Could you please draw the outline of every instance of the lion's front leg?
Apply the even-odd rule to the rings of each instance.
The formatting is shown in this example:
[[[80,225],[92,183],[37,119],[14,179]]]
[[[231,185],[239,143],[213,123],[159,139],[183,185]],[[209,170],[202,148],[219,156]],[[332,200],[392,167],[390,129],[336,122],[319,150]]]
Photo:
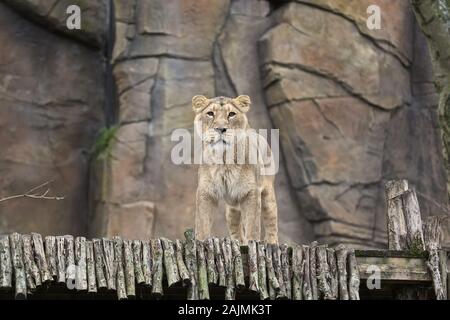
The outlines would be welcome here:
[[[195,228],[196,239],[203,240],[211,236],[212,222],[213,213],[217,211],[218,201],[202,188],[197,188],[196,203]]]
[[[245,237],[245,243],[249,240],[260,240],[261,232],[261,196],[259,191],[255,189],[250,191],[241,203],[240,205],[242,218],[243,218]]]

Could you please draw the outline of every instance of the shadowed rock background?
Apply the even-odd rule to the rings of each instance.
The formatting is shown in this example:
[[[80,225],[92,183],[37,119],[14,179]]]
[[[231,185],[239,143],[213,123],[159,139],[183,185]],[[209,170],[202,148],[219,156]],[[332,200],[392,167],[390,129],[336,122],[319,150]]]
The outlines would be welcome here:
[[[359,247],[382,247],[387,245],[383,180],[404,177],[417,188],[422,216],[446,214],[446,185],[436,111],[437,98],[433,84],[428,49],[407,0],[310,0],[286,1],[245,0],[1,0],[0,5],[0,134],[2,149],[0,156],[0,197],[19,193],[52,178],[52,191],[67,196],[63,201],[19,199],[0,204],[0,232],[32,232],[97,236],[120,234],[131,239],[158,236],[180,238],[185,229],[193,226],[197,167],[193,165],[175,166],[170,160],[172,130],[179,128],[192,129],[191,97],[199,93],[208,96],[249,94],[253,102],[249,120],[254,128],[279,128],[282,156],[276,187],[279,210],[280,241],[306,242],[314,239],[331,244],[350,243]],[[82,30],[67,30],[65,9],[72,4],[80,5]],[[381,9],[381,30],[367,30],[367,6],[377,3]],[[226,233],[224,216],[217,214],[214,233],[221,236]]]

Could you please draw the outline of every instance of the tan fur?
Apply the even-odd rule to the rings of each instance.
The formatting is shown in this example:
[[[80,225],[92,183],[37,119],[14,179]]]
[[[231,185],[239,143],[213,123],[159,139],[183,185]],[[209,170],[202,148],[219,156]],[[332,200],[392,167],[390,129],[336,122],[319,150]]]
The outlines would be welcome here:
[[[198,185],[196,199],[195,231],[197,239],[204,239],[211,236],[212,220],[213,215],[217,210],[219,200],[226,200],[226,218],[229,231],[231,237],[245,243],[249,240],[261,240],[261,217],[263,222],[265,234],[264,239],[269,243],[278,243],[277,208],[274,189],[274,175],[261,175],[261,167],[255,164],[217,164],[217,162],[211,162],[200,165],[198,173]],[[229,142],[233,139],[236,129],[250,129],[246,114],[249,110],[251,102],[249,96],[241,96],[234,98],[219,97],[210,99],[203,96],[195,96],[192,100],[193,109],[196,114],[194,122],[197,133],[202,134],[203,140],[203,153],[206,159],[216,159],[218,154],[223,157],[223,153],[217,153],[217,148],[222,147],[229,148],[232,155],[236,160],[239,148],[243,148],[242,142],[230,146]],[[221,128],[226,129],[226,132],[217,132]]]

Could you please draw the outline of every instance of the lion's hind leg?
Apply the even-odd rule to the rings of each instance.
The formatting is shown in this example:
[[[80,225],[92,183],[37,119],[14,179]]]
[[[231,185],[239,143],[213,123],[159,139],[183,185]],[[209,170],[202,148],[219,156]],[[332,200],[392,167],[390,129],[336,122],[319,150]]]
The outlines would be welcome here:
[[[268,243],[278,243],[278,228],[277,207],[274,189],[272,185],[266,187],[262,190],[261,197],[261,213],[263,222],[265,237],[265,241]]]
[[[241,212],[239,208],[228,205],[226,205],[226,219],[230,236],[233,240],[235,239],[240,241],[240,243],[243,243],[244,239],[244,234],[241,221]]]

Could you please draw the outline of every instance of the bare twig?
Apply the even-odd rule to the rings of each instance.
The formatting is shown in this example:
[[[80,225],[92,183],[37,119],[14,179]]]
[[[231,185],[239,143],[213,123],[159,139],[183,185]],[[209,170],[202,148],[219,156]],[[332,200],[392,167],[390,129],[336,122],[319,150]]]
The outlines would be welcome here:
[[[22,194],[15,195],[6,197],[0,199],[0,202],[2,202],[14,199],[19,198],[25,197],[34,199],[53,200],[62,200],[66,197],[64,196],[48,196],[49,191],[50,193],[50,188],[46,188],[44,192],[42,192],[38,191],[43,189],[42,188],[49,185],[49,184],[54,181],[50,180],[32,188],[26,192]]]

